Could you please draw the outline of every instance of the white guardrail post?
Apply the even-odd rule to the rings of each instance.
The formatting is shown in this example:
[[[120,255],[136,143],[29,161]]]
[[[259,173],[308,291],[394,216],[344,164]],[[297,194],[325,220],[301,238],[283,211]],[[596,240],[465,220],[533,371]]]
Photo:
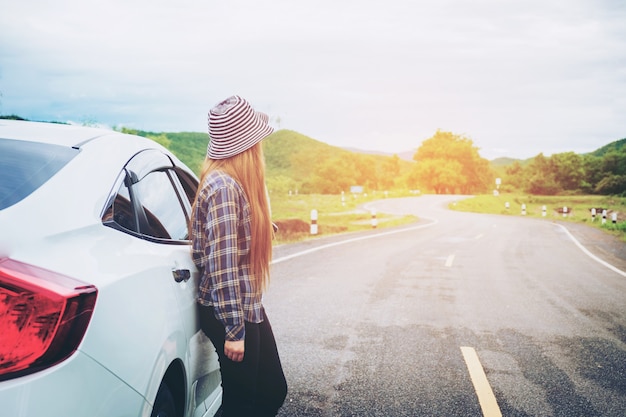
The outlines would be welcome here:
[[[312,235],[317,235],[318,233],[318,226],[317,222],[318,218],[318,214],[317,210],[313,209],[310,214],[311,218],[310,233]]]

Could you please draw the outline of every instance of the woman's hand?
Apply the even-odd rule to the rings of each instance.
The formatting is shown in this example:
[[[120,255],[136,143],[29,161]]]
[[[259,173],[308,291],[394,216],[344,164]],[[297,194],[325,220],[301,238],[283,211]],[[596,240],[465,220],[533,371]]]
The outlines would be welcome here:
[[[227,357],[234,362],[239,362],[243,361],[244,355],[244,341],[243,340],[239,341],[225,341],[224,346],[224,352]]]

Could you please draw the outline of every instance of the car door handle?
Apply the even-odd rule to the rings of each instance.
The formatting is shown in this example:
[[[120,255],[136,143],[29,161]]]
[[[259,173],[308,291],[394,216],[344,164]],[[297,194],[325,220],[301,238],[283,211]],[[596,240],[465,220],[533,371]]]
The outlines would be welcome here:
[[[185,282],[189,280],[191,276],[190,270],[186,269],[174,269],[173,268],[172,273],[176,282],[181,283],[179,282],[185,281]]]

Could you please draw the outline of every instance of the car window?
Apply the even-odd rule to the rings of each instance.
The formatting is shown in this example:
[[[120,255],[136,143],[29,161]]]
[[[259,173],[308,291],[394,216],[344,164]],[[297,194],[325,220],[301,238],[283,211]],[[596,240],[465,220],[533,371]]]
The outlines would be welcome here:
[[[34,142],[0,139],[0,210],[10,207],[30,195],[53,176],[75,156],[80,151],[68,147]]]
[[[192,175],[185,171],[179,168],[178,167],[175,171],[182,186],[185,194],[188,200],[190,205],[193,205],[198,187],[198,182]]]
[[[104,225],[132,234],[138,237],[154,241],[184,244],[188,243],[188,224],[192,204],[198,184],[196,177],[189,171],[173,163],[172,159],[162,152],[154,149],[149,149],[138,153],[128,161],[116,182],[103,212],[102,219]]]
[[[184,211],[170,176],[174,173],[170,170],[164,170],[162,171],[155,171],[147,175],[140,181],[133,185],[133,189],[146,215],[147,225],[142,225],[141,233],[146,234],[152,237],[179,240],[187,240],[187,219]]]
[[[139,231],[134,211],[131,202],[131,200],[127,186],[121,186],[113,202],[110,213],[113,221],[125,229],[130,231],[137,232]]]

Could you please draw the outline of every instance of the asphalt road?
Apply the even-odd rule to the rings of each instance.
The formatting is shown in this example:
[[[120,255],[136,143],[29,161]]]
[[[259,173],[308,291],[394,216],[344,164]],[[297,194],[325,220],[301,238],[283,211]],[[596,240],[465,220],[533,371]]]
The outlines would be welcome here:
[[[414,213],[422,219],[417,224],[396,229],[382,229],[276,247],[272,269],[272,283],[263,300],[275,333],[290,391],[280,416],[626,416],[626,272],[575,243],[570,232],[553,222],[516,216],[494,216],[455,212],[443,209],[452,196],[425,196],[417,198],[386,200],[376,203],[377,212]]]

